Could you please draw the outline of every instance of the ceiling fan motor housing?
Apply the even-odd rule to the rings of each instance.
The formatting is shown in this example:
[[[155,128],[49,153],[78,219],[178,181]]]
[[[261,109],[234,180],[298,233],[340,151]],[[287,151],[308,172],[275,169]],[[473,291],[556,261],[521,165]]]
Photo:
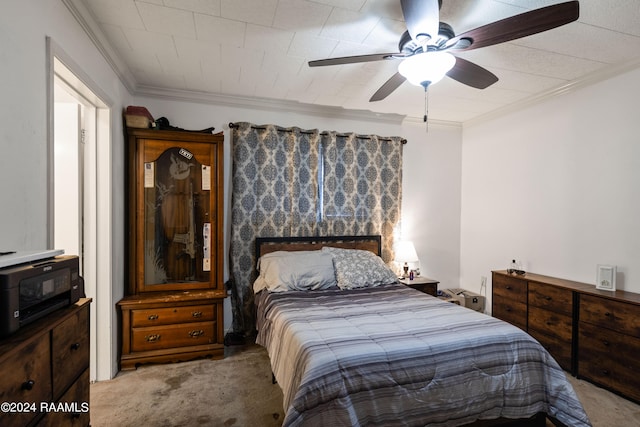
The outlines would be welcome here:
[[[429,51],[439,50],[447,41],[455,36],[454,29],[448,24],[440,21],[439,26],[439,32],[436,38],[431,38],[426,49]],[[402,35],[399,42],[399,51],[407,55],[411,55],[424,52],[423,46],[411,38],[411,36],[407,30]]]

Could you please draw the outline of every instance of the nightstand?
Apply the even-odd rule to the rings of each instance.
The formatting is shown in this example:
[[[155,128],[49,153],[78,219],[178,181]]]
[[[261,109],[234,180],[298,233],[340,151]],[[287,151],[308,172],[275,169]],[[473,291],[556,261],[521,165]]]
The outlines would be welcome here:
[[[399,279],[399,282],[403,284],[412,288],[431,295],[435,297],[437,296],[437,286],[439,281],[432,279],[420,276],[418,276],[411,280],[408,278]]]

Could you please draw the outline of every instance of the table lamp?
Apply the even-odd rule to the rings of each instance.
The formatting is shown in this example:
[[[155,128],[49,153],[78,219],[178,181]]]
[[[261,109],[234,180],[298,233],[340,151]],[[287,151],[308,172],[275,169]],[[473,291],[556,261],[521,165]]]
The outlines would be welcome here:
[[[409,263],[416,263],[420,261],[418,257],[414,246],[411,241],[401,241],[396,244],[395,251],[395,260],[401,264],[404,272],[403,276],[404,278],[408,277]]]

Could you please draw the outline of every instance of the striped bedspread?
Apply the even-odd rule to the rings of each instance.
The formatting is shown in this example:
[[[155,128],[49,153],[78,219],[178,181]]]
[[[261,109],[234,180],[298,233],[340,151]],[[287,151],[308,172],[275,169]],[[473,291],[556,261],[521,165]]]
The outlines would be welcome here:
[[[262,292],[256,296],[258,312],[258,343],[268,350],[274,375],[284,393],[285,426],[425,426],[456,426],[482,419],[528,417],[540,412],[545,412],[568,426],[590,426],[589,420],[563,371],[539,343],[517,328],[497,319],[432,297],[401,285],[343,291],[336,290],[272,293]]]

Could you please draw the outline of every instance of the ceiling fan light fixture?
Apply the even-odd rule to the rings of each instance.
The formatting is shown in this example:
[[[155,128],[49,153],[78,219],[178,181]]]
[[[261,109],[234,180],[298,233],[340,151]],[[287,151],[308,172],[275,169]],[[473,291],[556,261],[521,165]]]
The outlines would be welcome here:
[[[398,72],[408,80],[413,85],[426,87],[427,85],[434,84],[439,81],[445,76],[447,72],[451,70],[455,64],[456,60],[454,56],[447,52],[432,51],[418,54],[408,57],[401,62],[398,68]]]

